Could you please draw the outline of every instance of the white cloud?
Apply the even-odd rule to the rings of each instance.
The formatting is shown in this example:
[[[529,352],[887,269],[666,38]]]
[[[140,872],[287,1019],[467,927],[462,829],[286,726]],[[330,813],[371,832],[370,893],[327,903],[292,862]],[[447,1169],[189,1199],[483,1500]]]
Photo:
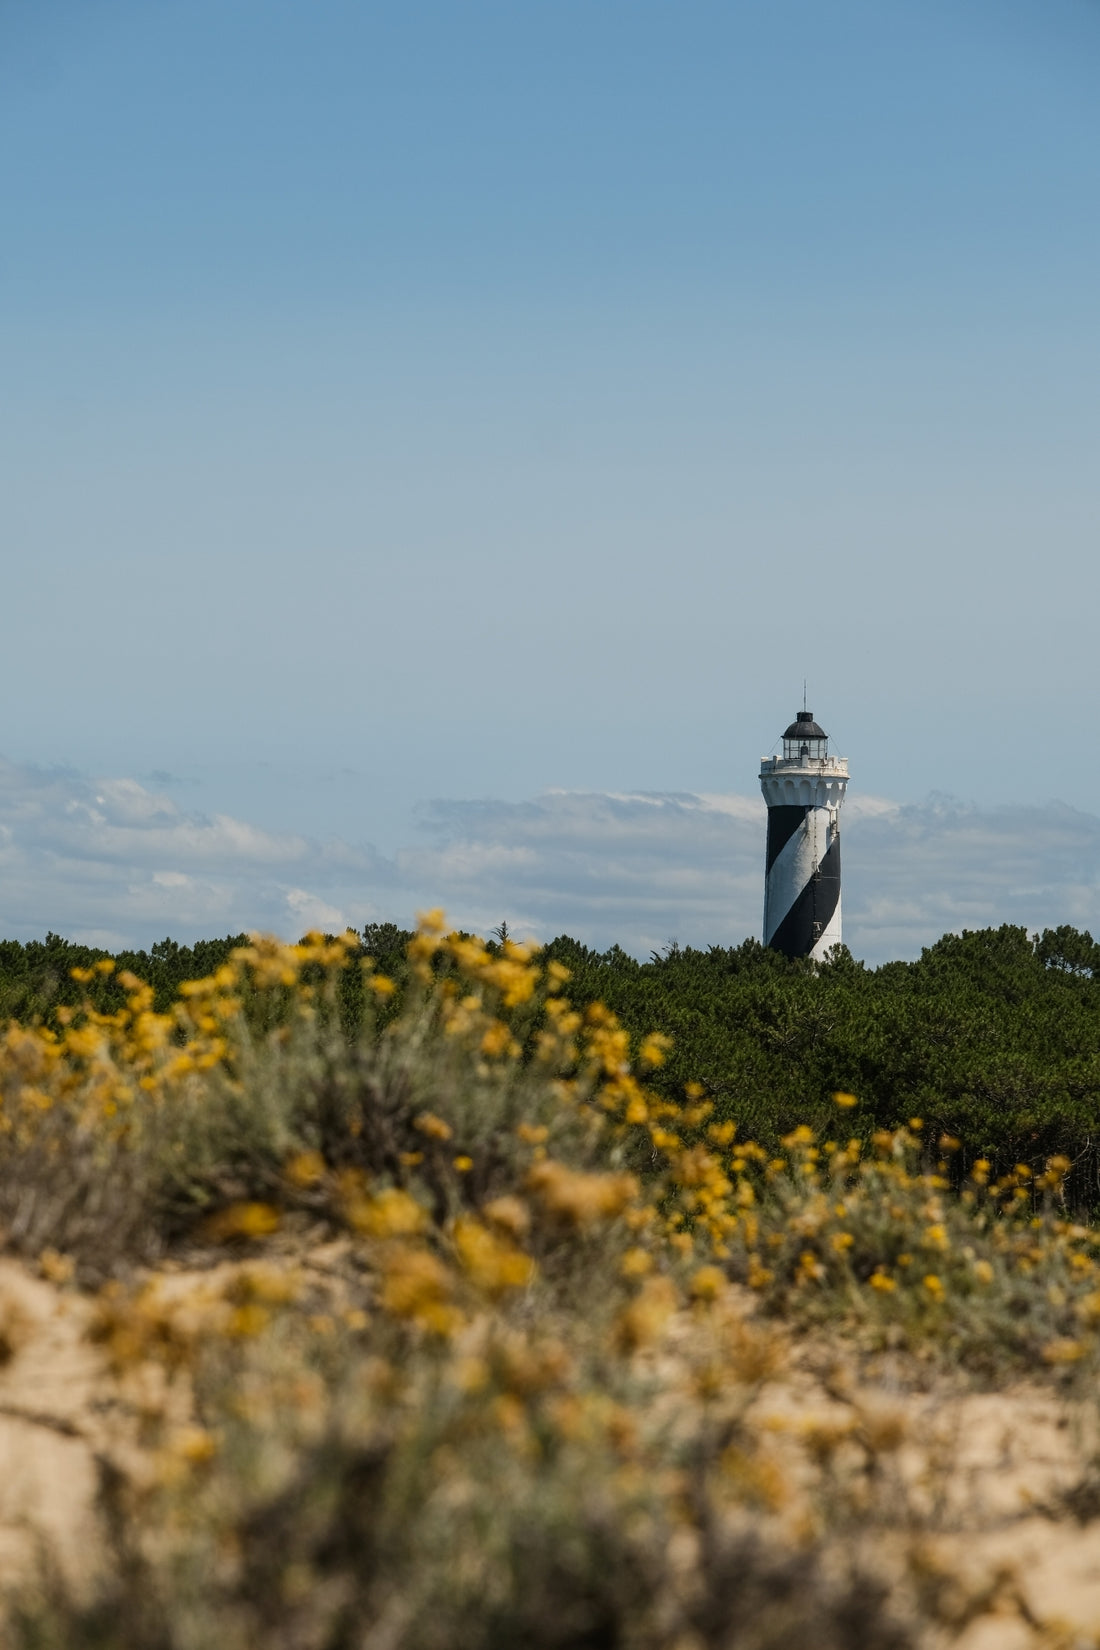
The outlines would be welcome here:
[[[293,929],[297,933],[314,929],[338,933],[350,926],[358,926],[341,908],[332,905],[305,889],[293,888],[285,893],[285,904],[293,920]]]
[[[110,946],[265,928],[293,937],[313,925],[333,930],[383,916],[408,924],[417,908],[441,903],[455,922],[486,932],[504,918],[513,930],[547,938],[563,930],[602,948],[616,942],[642,956],[674,937],[684,944],[735,944],[760,930],[765,814],[759,796],[549,792],[525,802],[437,801],[421,810],[421,840],[389,860],[367,848],[269,831],[229,816],[193,814],[134,779],[95,780],[0,762],[0,934],[26,939],[50,930]],[[939,797],[917,807],[853,794],[843,814],[845,935],[854,952],[872,962],[914,954],[946,930],[1015,922],[1034,929],[1066,922],[1100,931],[1100,819],[1058,804],[979,809]]]
[[[1012,922],[1033,929],[1065,923],[1100,931],[1100,819],[1061,804],[980,808],[937,797],[924,804],[895,809],[887,815],[854,821],[846,837],[845,899],[852,944],[869,957],[910,955],[944,931]]]
[[[172,800],[131,779],[91,780],[77,774],[16,765],[0,759],[0,934],[19,938],[40,937],[49,929],[98,945],[148,944],[167,933],[182,939],[259,927],[295,935],[315,923],[333,927],[349,919],[358,925],[375,913],[366,891],[387,881],[386,862],[343,843],[322,846],[294,833],[274,833],[229,816],[186,813]]]

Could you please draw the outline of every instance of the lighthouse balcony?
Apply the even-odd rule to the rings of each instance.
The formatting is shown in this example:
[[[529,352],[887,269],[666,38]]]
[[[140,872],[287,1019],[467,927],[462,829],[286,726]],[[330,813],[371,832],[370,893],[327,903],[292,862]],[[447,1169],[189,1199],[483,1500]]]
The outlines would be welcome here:
[[[801,754],[790,756],[774,756],[761,758],[760,776],[771,774],[802,774],[834,777],[848,779],[848,760],[842,757],[832,756],[817,757]]]
[[[776,756],[762,759],[760,773],[761,787],[767,807],[797,806],[808,808],[838,809],[843,802],[849,776],[847,759],[840,757],[809,758],[802,755],[793,759]]]

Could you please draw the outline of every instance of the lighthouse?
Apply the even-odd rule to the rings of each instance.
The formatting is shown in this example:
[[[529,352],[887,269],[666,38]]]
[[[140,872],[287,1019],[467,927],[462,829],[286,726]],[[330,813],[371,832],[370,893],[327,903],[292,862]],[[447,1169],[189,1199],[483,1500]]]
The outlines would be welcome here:
[[[821,960],[829,949],[841,942],[841,885],[839,815],[848,782],[848,759],[828,755],[828,737],[808,709],[801,710],[782,736],[782,755],[761,759],[760,783],[768,811],[763,938],[765,945],[791,956]]]

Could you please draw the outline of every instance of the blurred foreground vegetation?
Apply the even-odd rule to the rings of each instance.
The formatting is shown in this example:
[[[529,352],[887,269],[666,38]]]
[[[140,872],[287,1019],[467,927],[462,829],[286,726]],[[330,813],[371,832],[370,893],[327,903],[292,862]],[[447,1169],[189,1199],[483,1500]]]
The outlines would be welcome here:
[[[1074,1219],[1065,1193],[1072,1161],[1057,1151],[1003,1171],[938,1126],[975,1098],[984,1047],[995,1082],[1035,1058],[1057,1007],[1087,1035],[1092,972],[1011,929],[942,942],[915,965],[867,974],[844,956],[818,974],[747,948],[634,962],[560,941],[545,951],[453,933],[433,914],[414,935],[310,936],[296,947],[254,938],[204,951],[207,974],[180,978],[172,1001],[114,959],[54,954],[55,984],[24,978],[41,1023],[9,1026],[0,1049],[0,1220],[7,1249],[85,1302],[111,1394],[99,1404],[118,1436],[98,1443],[100,1546],[76,1583],[49,1556],[8,1600],[8,1641],[24,1650],[253,1650],[503,1650],[519,1644],[555,1650],[890,1650],[956,1642],[983,1613],[1013,1611],[1010,1581],[964,1582],[928,1543],[950,1529],[949,1497],[906,1468],[906,1418],[833,1385],[830,1416],[778,1422],[760,1403],[814,1344],[888,1370],[892,1392],[936,1378],[995,1386],[1036,1375],[1057,1390],[1090,1394],[1100,1362],[1100,1231]],[[1046,1061],[1061,1072],[1060,1128],[1077,1128],[1086,1100],[1062,1025]],[[936,1096],[950,1028],[963,1028],[964,1085]],[[0,1304],[0,1365],[19,1359],[21,1322]],[[1025,1024],[1007,1055],[996,1040],[1006,1003]],[[1093,1461],[1083,1456],[1078,1503],[1087,1518],[1096,1496]],[[914,1096],[925,1111],[884,1128],[881,1114]],[[895,1074],[888,1097],[855,1077],[872,1069]],[[1034,1094],[1019,1088],[1018,1112],[1042,1121]]]

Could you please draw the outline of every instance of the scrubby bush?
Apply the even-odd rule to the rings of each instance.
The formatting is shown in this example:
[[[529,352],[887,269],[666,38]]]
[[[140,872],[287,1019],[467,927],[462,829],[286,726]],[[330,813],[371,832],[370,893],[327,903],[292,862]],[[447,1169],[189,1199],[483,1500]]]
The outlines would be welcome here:
[[[636,1040],[655,1029],[672,1037],[671,1054],[650,1085],[666,1099],[680,1099],[688,1081],[703,1082],[720,1118],[728,1118],[775,1154],[780,1139],[802,1123],[829,1135],[832,1091],[848,1089],[861,1097],[853,1128],[863,1141],[921,1115],[929,1135],[952,1134],[963,1142],[949,1168],[956,1185],[965,1182],[974,1159],[989,1159],[996,1179],[1022,1161],[1038,1165],[1056,1154],[1071,1159],[1065,1190],[1072,1207],[1088,1210],[1100,1203],[1100,1158],[1096,1122],[1100,1111],[1100,950],[1089,934],[1065,926],[1036,935],[1008,926],[944,937],[915,960],[866,969],[841,948],[823,968],[767,950],[754,941],[704,951],[672,944],[642,963],[615,946],[602,954],[561,935],[541,955],[568,967],[574,1006],[604,1003]],[[118,1014],[126,1005],[121,976],[132,973],[151,985],[156,1012],[170,1013],[181,984],[211,976],[248,942],[243,936],[182,947],[170,941],[116,958],[48,936],[46,943],[0,943],[0,1017],[62,1029],[58,1011],[78,1011],[83,997],[101,1014]],[[348,953],[357,961],[373,955],[380,970],[403,985],[410,935],[390,924],[371,924]],[[349,1041],[377,1022],[357,967],[342,973],[334,1009]],[[245,1013],[261,1029],[275,1005],[245,977],[238,983]],[[89,979],[73,981],[73,966]]]
[[[63,1006],[54,1027],[10,1027],[0,1051],[0,1212],[10,1248],[98,1287],[93,1329],[142,1446],[102,1457],[103,1566],[93,1588],[75,1596],[48,1575],[13,1604],[11,1633],[22,1648],[127,1646],[129,1650],[352,1650],[496,1650],[504,1647],[902,1650],[936,1622],[949,1640],[978,1608],[937,1582],[916,1539],[930,1521],[893,1466],[905,1429],[852,1406],[844,1423],[784,1441],[762,1420],[761,1393],[783,1373],[793,1333],[828,1331],[871,1360],[885,1349],[990,1381],[1033,1364],[1064,1381],[1094,1367],[1100,1301],[1094,1232],[1065,1216],[1062,1159],[993,1179],[985,1159],[971,1164],[963,1193],[951,1190],[957,1143],[919,1124],[841,1142],[839,1125],[859,1114],[855,1096],[838,1090],[826,1102],[836,1140],[797,1125],[777,1150],[751,1142],[701,1084],[658,1085],[669,1064],[667,1037],[632,1034],[601,1004],[572,1005],[568,967],[555,955],[452,933],[428,917],[394,973],[361,956],[359,936],[243,943],[164,1011],[136,975],[118,975],[119,1007]]]

